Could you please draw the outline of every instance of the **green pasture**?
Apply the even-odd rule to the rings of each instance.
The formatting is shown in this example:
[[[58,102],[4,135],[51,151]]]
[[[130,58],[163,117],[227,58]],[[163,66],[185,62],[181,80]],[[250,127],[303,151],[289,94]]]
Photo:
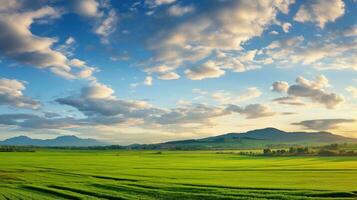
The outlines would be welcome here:
[[[18,152],[0,153],[0,199],[145,199],[357,199],[357,157],[319,157],[315,156],[307,157],[278,157],[244,156],[232,153],[221,154],[214,151],[164,151],[160,153],[153,151],[95,151],[61,150],[41,150],[34,152]]]

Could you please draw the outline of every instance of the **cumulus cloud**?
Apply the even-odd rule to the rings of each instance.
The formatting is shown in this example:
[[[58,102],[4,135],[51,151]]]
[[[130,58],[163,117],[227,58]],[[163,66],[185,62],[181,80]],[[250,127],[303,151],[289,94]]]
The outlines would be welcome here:
[[[143,101],[129,101],[121,100],[117,99],[114,95],[114,91],[109,87],[100,83],[96,82],[91,85],[82,88],[79,94],[74,95],[63,98],[56,99],[56,103],[57,102],[64,105],[68,105],[76,108],[83,113],[88,116],[100,115],[101,116],[113,116],[122,114],[128,117],[131,115],[135,115],[135,111],[151,108],[147,102]]]
[[[343,1],[341,0],[315,0],[311,2],[307,2],[300,7],[294,18],[295,21],[302,22],[302,23],[306,22],[310,22],[314,23],[320,27],[320,28],[324,28],[325,24],[329,22],[333,22],[344,14],[345,10],[345,5]]]
[[[2,30],[0,34],[0,53],[6,57],[14,60],[18,62],[34,66],[40,68],[45,68],[49,69],[54,73],[60,76],[70,79],[81,78],[79,74],[80,74],[82,70],[88,71],[93,71],[93,69],[87,66],[79,67],[75,67],[70,64],[67,57],[62,53],[53,49],[52,46],[58,41],[55,38],[43,37],[33,34],[30,29],[31,25],[37,20],[45,17],[50,18],[54,18],[58,17],[59,13],[58,11],[51,7],[43,7],[36,10],[30,10],[22,11],[21,9],[11,10],[4,10],[0,11],[0,29]]]
[[[301,76],[296,79],[296,84],[288,86],[288,84],[280,82],[275,82],[272,87],[274,91],[285,92],[291,97],[307,98],[314,102],[325,105],[325,107],[329,109],[333,109],[337,105],[344,101],[344,96],[331,92],[331,93],[324,90],[328,87],[328,80],[324,75],[319,75],[313,80],[308,80]]]
[[[338,128],[339,125],[345,123],[352,123],[356,121],[353,119],[317,119],[315,120],[307,120],[296,123],[292,123],[292,125],[297,125],[307,128],[305,129],[316,130],[329,130]]]
[[[190,79],[199,80],[206,78],[195,73],[195,70],[200,72],[201,67],[199,67],[203,60],[208,58],[218,51],[226,52],[235,51],[243,51],[242,45],[253,37],[260,36],[267,26],[275,22],[276,14],[281,11],[287,12],[289,5],[294,1],[250,1],[240,0],[238,1],[210,1],[211,9],[202,9],[200,4],[195,4],[195,14],[186,18],[182,23],[173,24],[169,29],[163,29],[149,39],[149,49],[153,51],[154,57],[149,61],[156,65],[172,65],[176,68],[181,67],[185,67],[189,68],[186,74]],[[237,72],[245,71],[248,69],[237,60],[226,58],[231,64],[230,69]],[[222,75],[224,70],[206,66],[204,72],[210,71],[208,77],[218,77]],[[251,56],[255,52],[247,52]],[[247,62],[251,62],[251,60],[243,60]],[[225,66],[229,62],[225,62]],[[242,56],[241,60],[245,59]]]
[[[95,0],[72,0],[71,3],[72,3],[73,11],[82,16],[87,17],[101,17],[103,14],[100,10],[99,6],[101,5]]]
[[[192,80],[200,80],[208,78],[216,78],[221,76],[225,74],[225,71],[220,69],[213,61],[207,61],[207,62],[201,65],[195,67],[191,67],[190,69],[185,70],[185,73],[188,78]]]
[[[275,92],[282,93],[287,92],[289,87],[289,84],[287,82],[283,81],[277,81],[273,83],[271,90]]]
[[[41,105],[40,102],[24,95],[23,92],[26,88],[23,82],[13,79],[0,78],[0,105],[13,106],[11,107],[22,108],[35,109],[39,109]]]

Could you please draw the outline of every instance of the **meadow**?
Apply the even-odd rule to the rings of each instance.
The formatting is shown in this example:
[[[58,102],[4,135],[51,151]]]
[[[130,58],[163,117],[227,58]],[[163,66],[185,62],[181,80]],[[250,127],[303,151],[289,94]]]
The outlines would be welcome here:
[[[294,156],[269,157],[257,156],[245,156],[234,153],[217,153],[217,151],[133,151],[55,150],[40,149],[35,152],[0,152],[0,199],[118,199],[357,199],[357,157],[349,156],[344,157]]]

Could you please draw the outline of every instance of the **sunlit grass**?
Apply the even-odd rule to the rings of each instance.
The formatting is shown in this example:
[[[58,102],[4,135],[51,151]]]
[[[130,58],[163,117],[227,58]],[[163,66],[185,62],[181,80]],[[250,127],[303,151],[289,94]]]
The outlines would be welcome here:
[[[158,155],[155,151],[101,151],[41,150],[37,152],[26,152],[0,153],[0,199],[132,199],[331,199],[352,199],[357,198],[357,157],[277,157],[241,156],[237,154],[218,154],[214,151],[165,151]]]

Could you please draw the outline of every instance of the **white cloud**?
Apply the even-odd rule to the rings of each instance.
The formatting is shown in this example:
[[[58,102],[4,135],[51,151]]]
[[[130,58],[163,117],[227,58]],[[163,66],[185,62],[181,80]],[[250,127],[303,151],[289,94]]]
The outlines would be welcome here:
[[[271,90],[276,92],[283,93],[287,92],[289,87],[289,84],[287,82],[283,81],[277,81],[273,83]]]
[[[185,73],[188,78],[192,80],[200,80],[208,78],[216,78],[221,76],[225,74],[225,71],[220,69],[221,68],[217,67],[213,61],[207,61],[207,62],[199,66],[193,67],[189,69],[185,70]]]
[[[322,104],[328,109],[332,109],[336,106],[344,101],[344,97],[341,95],[332,92],[332,94],[324,90],[328,87],[328,80],[324,75],[319,75],[313,80],[308,80],[300,76],[296,80],[296,84],[290,86],[286,89],[288,85],[282,82],[275,82],[272,87],[274,91],[282,92],[286,92],[288,95],[292,97],[307,98],[314,102]]]
[[[305,4],[300,7],[294,18],[295,21],[302,22],[302,23],[307,22],[312,22],[316,24],[321,28],[324,28],[325,24],[329,22],[333,22],[344,14],[345,10],[345,5],[343,1],[341,0],[315,0],[313,1],[309,1]]]
[[[117,14],[114,9],[111,9],[109,12],[103,19],[95,29],[94,32],[101,37],[101,42],[105,44],[107,44],[109,43],[108,36],[113,33],[116,29],[117,21],[118,23],[118,18]]]
[[[170,66],[166,65],[158,65],[160,66],[147,67],[143,70],[147,73],[150,74],[156,74],[158,77],[158,79],[165,80],[173,80],[178,79],[181,77],[175,72],[172,71],[175,70],[175,67]]]
[[[279,35],[279,32],[278,32],[274,30],[268,33],[271,35]]]
[[[282,26],[283,31],[286,33],[288,33],[292,25],[289,23],[283,23]]]
[[[99,6],[101,5],[95,0],[73,0],[71,1],[73,8],[74,12],[75,12],[80,15],[86,17],[101,17],[103,14],[104,13],[100,12]]]
[[[173,80],[181,78],[179,77],[181,76],[174,72],[167,72],[169,73],[165,73],[159,76],[158,78],[162,80]]]
[[[89,87],[84,87],[81,92],[82,96],[89,99],[114,99],[114,95],[113,97],[114,92],[111,88],[106,85],[99,83],[95,82]]]
[[[267,27],[275,22],[277,13],[282,10],[287,11],[288,5],[294,1],[248,1],[240,0],[238,1],[222,1],[212,2],[214,9],[204,11],[199,8],[199,4],[195,5],[196,9],[195,15],[190,16],[181,23],[174,24],[168,29],[161,30],[149,40],[149,49],[153,51],[154,55],[150,62],[155,63],[152,65],[174,65],[175,68],[182,67],[188,67],[187,73],[191,79],[200,80],[206,77],[196,76],[191,69],[199,69],[198,65],[205,60],[209,59],[211,55],[218,51],[242,51],[242,45],[253,37],[260,36]],[[230,66],[233,71],[239,72],[259,67],[253,65],[249,67],[243,65],[242,63],[238,64],[240,59],[244,62],[253,62],[255,51],[242,52],[248,54],[244,57],[234,59],[235,57],[225,59],[227,65],[229,63],[235,66]],[[224,71],[219,69],[210,67],[211,75],[208,76],[216,77],[224,74]]]
[[[30,29],[31,26],[36,20],[48,17],[47,19],[58,17],[59,13],[51,7],[45,7],[32,11],[22,11],[0,12],[0,29],[2,30],[0,34],[0,50],[5,56],[18,62],[30,65],[40,68],[45,68],[49,69],[54,73],[65,78],[72,79],[81,78],[80,74],[82,70],[88,71],[89,67],[75,67],[75,70],[70,64],[67,57],[59,51],[52,49],[52,47],[57,41],[57,39],[38,36],[33,34]]]
[[[114,96],[114,91],[109,87],[101,83],[93,82],[92,84],[84,88],[77,94],[71,95],[67,97],[56,99],[57,103],[74,107],[84,114],[88,118],[73,120],[72,124],[95,125],[102,125],[107,126],[115,124],[126,124],[130,121],[134,121],[138,123],[130,125],[137,127],[144,127],[148,129],[153,128],[156,130],[159,128],[172,128],[176,130],[184,128],[187,126],[199,127],[210,126],[214,124],[214,119],[220,117],[231,115],[237,113],[244,115],[247,119],[271,116],[275,114],[268,107],[258,104],[253,104],[243,107],[238,106],[233,104],[214,106],[201,103],[197,104],[193,104],[189,102],[180,103],[177,107],[166,109],[151,105],[145,101],[129,100],[125,100],[119,99]]]
[[[290,67],[295,65],[293,64],[300,64],[310,66],[321,70],[332,69],[337,70],[348,69],[357,70],[357,61],[356,57],[357,47],[357,40],[349,39],[342,37],[340,32],[339,35],[334,34],[326,36],[323,38],[315,38],[307,41],[301,36],[285,39],[273,41],[273,42],[261,51],[261,55],[271,58],[276,65]]]
[[[180,16],[190,13],[194,12],[194,6],[191,5],[187,6],[182,6],[178,4],[174,5],[172,5],[168,10],[169,15],[174,16]]]
[[[31,98],[24,95],[23,92],[26,89],[24,83],[17,80],[13,79],[0,78],[0,105],[5,105],[20,108],[39,109],[41,105],[39,101],[34,100]]]
[[[144,81],[144,84],[148,86],[151,86],[153,83],[153,78],[151,76],[147,76]]]
[[[76,108],[87,116],[93,117],[94,116],[104,116],[103,120],[117,120],[120,118],[110,119],[104,117],[106,116],[117,116],[121,118],[130,118],[135,116],[133,115],[140,115],[140,113],[135,113],[136,111],[148,109],[151,107],[147,102],[143,101],[119,100],[114,96],[114,92],[111,88],[106,85],[96,82],[94,82],[90,85],[82,88],[79,94],[72,95],[67,97],[63,98],[56,99],[56,103],[57,102],[64,105],[68,105]],[[100,120],[98,117],[96,120]]]
[[[67,38],[63,44],[60,45],[55,49],[68,57],[70,57],[74,56],[75,46],[76,41],[75,40],[74,38],[70,36],[70,37]]]
[[[94,22],[93,28],[93,32],[100,37],[101,43],[105,44],[109,44],[109,36],[115,32],[118,21],[118,15],[116,11],[111,6],[109,1],[89,0],[71,0],[72,7],[72,11],[77,14],[81,16],[86,18],[88,20],[89,18],[93,24]]]
[[[145,0],[145,4],[147,4],[150,8],[154,8],[158,6],[164,5],[171,4],[176,2],[176,0]]]

